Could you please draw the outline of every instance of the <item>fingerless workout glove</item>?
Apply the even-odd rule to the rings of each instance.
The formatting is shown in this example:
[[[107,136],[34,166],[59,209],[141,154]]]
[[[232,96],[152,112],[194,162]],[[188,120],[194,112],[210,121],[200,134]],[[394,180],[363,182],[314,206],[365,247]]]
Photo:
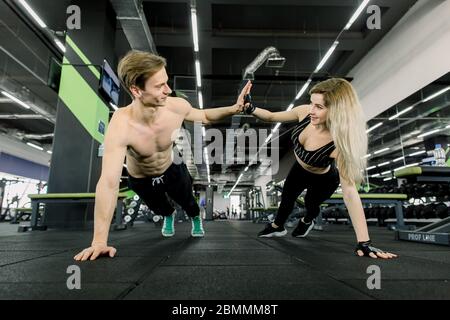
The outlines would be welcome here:
[[[357,251],[360,250],[364,253],[364,256],[371,256],[369,255],[372,251],[376,256],[376,253],[382,253],[383,251],[377,248],[372,246],[372,244],[371,240],[367,240],[369,241],[362,242],[358,242],[358,243],[355,249],[355,254],[357,254]]]
[[[256,108],[252,103],[251,95],[250,94],[246,94],[244,97],[244,105],[248,104],[250,105],[246,106],[244,111],[245,113],[250,115],[251,114],[255,111]]]

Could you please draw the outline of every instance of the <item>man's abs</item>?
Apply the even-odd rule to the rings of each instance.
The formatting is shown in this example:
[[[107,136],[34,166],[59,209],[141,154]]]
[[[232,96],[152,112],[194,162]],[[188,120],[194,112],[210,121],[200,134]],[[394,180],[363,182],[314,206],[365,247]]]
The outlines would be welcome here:
[[[172,163],[172,154],[173,142],[176,138],[184,118],[180,115],[168,109],[160,109],[152,122],[147,123],[135,120],[129,115],[127,119],[127,139],[128,143],[126,157],[128,173],[137,178],[141,178],[149,176],[157,176],[163,173]]]
[[[146,157],[139,156],[135,154],[133,150],[129,148],[127,152],[126,159],[128,173],[132,176],[136,178],[142,178],[150,176],[159,176],[169,168],[172,163],[172,146],[170,148],[162,152],[157,152],[150,156]]]

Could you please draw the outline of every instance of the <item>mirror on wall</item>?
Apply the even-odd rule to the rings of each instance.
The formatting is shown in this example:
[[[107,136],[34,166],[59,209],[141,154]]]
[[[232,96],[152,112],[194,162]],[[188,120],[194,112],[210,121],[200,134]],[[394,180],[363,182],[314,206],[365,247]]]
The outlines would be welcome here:
[[[369,148],[367,157],[368,161],[366,176],[368,184],[381,185],[396,183],[393,177],[394,171],[404,167],[435,165],[435,160],[430,153],[440,144],[446,153],[445,161],[449,161],[450,136],[450,72],[368,121]]]

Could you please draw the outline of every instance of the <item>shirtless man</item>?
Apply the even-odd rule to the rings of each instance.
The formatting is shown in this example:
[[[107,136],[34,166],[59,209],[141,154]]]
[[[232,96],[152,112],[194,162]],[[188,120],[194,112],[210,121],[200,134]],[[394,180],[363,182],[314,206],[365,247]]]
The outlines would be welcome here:
[[[172,91],[167,83],[166,60],[162,57],[150,53],[138,51],[130,51],[118,64],[118,74],[125,87],[129,89],[133,99],[131,104],[116,111],[112,117],[104,141],[105,146],[102,167],[102,172],[96,188],[94,231],[93,240],[90,247],[83,250],[73,258],[79,261],[94,260],[101,255],[115,256],[116,249],[106,244],[118,193],[119,183],[125,157],[129,176],[129,185],[154,212],[165,217],[162,232],[162,236],[169,237],[174,235],[174,209],[168,200],[167,196],[179,204],[191,218],[192,222],[191,236],[204,237],[204,232],[198,206],[193,195],[191,177],[184,163],[176,164],[172,162],[173,133],[180,128],[184,120],[209,124],[214,121],[242,112],[244,108],[244,95],[250,92],[251,85],[249,81],[233,106],[203,110],[194,108],[183,98],[169,97]]]

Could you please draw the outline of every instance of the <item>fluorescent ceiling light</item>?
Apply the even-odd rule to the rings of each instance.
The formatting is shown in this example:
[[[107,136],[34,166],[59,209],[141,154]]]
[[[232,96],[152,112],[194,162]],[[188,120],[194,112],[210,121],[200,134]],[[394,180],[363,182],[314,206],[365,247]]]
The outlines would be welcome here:
[[[19,0],[19,2],[27,11],[38,24],[41,28],[45,28],[47,27],[46,25],[36,12],[31,8],[25,0]]]
[[[281,125],[281,123],[277,123],[275,127],[272,129],[272,133],[278,130]]]
[[[425,137],[426,136],[431,135],[440,131],[444,129],[436,129],[431,131],[430,131],[417,136],[419,138]]]
[[[115,110],[119,109],[118,108],[114,103],[110,102],[109,101],[109,105]]]
[[[196,76],[197,86],[200,87],[201,87],[201,76],[200,67],[200,63],[197,59],[195,62]]]
[[[423,153],[427,153],[425,152],[427,151],[423,150],[421,151],[420,151],[409,154],[409,156],[415,156]]]
[[[1,91],[1,93],[18,104],[27,109],[30,109],[31,107],[25,103],[9,93],[5,91]]]
[[[380,150],[374,152],[374,154],[376,154],[381,153],[390,149],[389,147],[385,148],[384,148]]]
[[[209,158],[207,149],[205,146],[204,151],[205,162],[208,168],[209,165]]]
[[[335,41],[328,51],[327,52],[319,64],[316,68],[314,72],[315,73],[319,71],[323,66],[329,58],[333,52],[336,48],[339,43],[339,41]]]
[[[195,8],[191,8],[191,16],[192,30],[194,49],[194,51],[197,52],[199,51],[198,40],[198,32],[197,19],[196,10]]]
[[[310,79],[308,79],[308,80],[302,87],[298,93],[295,98],[295,100],[298,100],[303,94],[306,90],[310,84],[312,80]],[[291,104],[292,106],[293,108],[293,104]]]
[[[411,106],[405,109],[393,116],[388,119],[391,120],[392,120],[409,111],[414,108],[412,107],[414,106]]]
[[[393,162],[397,162],[403,159],[404,159],[403,155],[402,157],[397,158],[393,160]]]
[[[43,148],[35,144],[28,142],[27,141],[27,145],[31,146],[32,147],[41,151],[43,151]]]
[[[448,88],[445,88],[429,96],[422,101],[425,102],[426,102],[444,93],[449,90],[450,90],[450,87],[446,87]]]
[[[377,128],[383,124],[382,122],[379,123],[373,126],[366,131],[366,133],[368,133],[372,131]]]
[[[371,0],[364,0],[358,8],[354,13],[344,28],[344,30],[348,30],[354,22],[359,16],[369,2]]]
[[[198,101],[200,109],[203,109],[203,100],[202,93],[200,90],[198,93]]]
[[[401,169],[410,167],[419,165],[419,163],[412,163],[414,164],[410,164],[400,167],[399,167],[393,170],[396,171],[397,171]]]
[[[66,52],[66,48],[65,47],[62,43],[62,42],[57,39],[54,39],[54,40],[56,44],[59,48],[61,51],[65,53]]]

